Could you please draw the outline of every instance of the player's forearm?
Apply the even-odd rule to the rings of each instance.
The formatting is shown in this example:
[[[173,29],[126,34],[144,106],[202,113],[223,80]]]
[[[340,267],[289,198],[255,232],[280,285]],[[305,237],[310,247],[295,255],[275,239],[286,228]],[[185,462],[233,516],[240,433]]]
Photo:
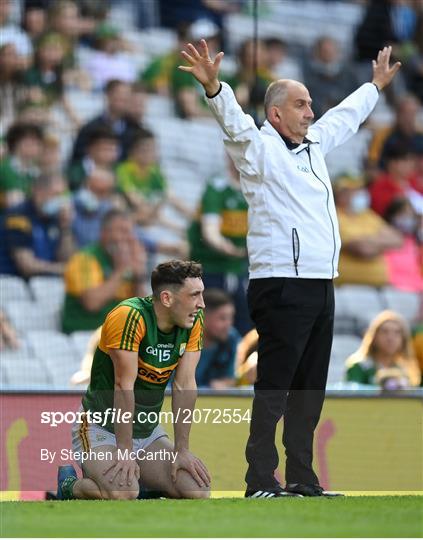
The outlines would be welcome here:
[[[114,423],[114,427],[117,447],[121,449],[127,449],[132,450],[133,427],[133,420],[135,404],[134,391],[130,389],[126,389],[125,386],[118,382],[115,384],[114,399],[114,408],[121,413],[120,418],[125,418],[125,422],[121,421]]]
[[[63,229],[61,232],[60,242],[56,254],[57,260],[61,262],[66,262],[76,250],[76,245],[72,230],[70,229]]]
[[[192,381],[188,384],[180,384],[175,380],[172,387],[172,408],[174,420],[174,427],[175,449],[177,451],[187,450],[189,447],[189,435],[191,427],[192,412],[194,410],[197,397],[197,389],[195,381]],[[186,422],[189,418],[190,422]]]

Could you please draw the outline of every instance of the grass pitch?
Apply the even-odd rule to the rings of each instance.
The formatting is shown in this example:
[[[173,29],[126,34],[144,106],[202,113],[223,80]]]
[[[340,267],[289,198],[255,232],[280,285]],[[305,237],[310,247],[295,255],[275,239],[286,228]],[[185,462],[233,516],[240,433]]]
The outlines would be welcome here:
[[[222,499],[192,501],[182,500],[99,501],[2,502],[0,506],[2,537],[230,537],[423,537],[423,496],[409,496],[369,497],[365,496],[333,499],[270,499],[266,500]]]

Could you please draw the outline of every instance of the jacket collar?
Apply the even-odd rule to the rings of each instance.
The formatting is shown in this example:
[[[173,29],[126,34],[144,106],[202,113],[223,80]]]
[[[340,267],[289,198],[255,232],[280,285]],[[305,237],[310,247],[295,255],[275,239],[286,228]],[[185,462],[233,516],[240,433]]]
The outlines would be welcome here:
[[[276,137],[283,142],[289,151],[292,151],[297,154],[303,150],[311,144],[318,144],[318,142],[310,140],[308,137],[305,137],[303,143],[295,143],[290,140],[286,137],[277,132],[275,128],[274,128],[267,119],[263,124],[263,125],[260,131],[265,134],[271,136]]]

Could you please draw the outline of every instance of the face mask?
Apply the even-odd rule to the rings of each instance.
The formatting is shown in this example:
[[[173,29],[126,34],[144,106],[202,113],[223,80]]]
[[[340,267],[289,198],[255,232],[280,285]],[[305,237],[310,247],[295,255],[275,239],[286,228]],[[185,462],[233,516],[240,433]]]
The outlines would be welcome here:
[[[46,201],[41,207],[41,211],[44,216],[49,217],[56,217],[59,213],[63,206],[67,205],[68,197],[65,195],[60,195],[52,198]]]
[[[369,208],[370,201],[370,197],[367,191],[361,190],[355,193],[351,198],[350,207],[353,212],[357,214],[363,212]]]
[[[404,234],[412,234],[415,232],[416,228],[416,219],[412,216],[401,216],[403,217],[398,217],[393,220],[393,225],[398,229]]]
[[[91,191],[82,187],[77,193],[75,197],[77,203],[87,212],[94,212],[98,210],[100,203],[96,195]]]

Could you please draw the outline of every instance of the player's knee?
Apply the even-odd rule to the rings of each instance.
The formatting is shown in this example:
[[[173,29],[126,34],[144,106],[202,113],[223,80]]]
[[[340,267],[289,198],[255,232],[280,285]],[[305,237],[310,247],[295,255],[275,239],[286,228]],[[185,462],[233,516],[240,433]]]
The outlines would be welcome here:
[[[107,499],[110,500],[133,500],[137,498],[139,491],[137,490],[112,490],[110,491],[109,491],[105,494]]]
[[[209,488],[205,488],[203,489],[184,489],[180,490],[180,498],[187,499],[206,499],[210,498],[210,490]]]

